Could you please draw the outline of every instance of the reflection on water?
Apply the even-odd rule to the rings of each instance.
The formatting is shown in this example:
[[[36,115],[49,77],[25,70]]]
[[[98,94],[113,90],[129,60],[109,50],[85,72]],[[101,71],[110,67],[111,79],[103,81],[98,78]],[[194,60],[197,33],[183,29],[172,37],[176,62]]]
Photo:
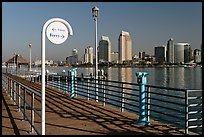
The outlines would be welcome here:
[[[136,78],[137,80],[135,73],[140,71],[144,72],[148,72],[149,74],[147,77],[147,84],[150,85],[154,85],[161,86],[178,88],[197,89],[202,89],[202,68],[200,67],[196,67],[186,68],[182,67],[162,68],[109,68],[105,67],[101,69],[103,69],[106,75],[108,80],[121,81],[128,82],[137,83]],[[77,70],[77,74],[80,76],[82,72],[85,76],[91,73],[94,74],[95,68],[90,67],[88,68],[79,67]],[[55,72],[61,74],[62,70],[66,70],[66,73],[70,68],[68,67],[46,67],[46,71],[48,68],[49,72]],[[40,68],[32,68],[40,71],[42,69]],[[2,68],[2,72],[4,72],[5,68]]]
[[[126,82],[131,83],[132,81],[132,76],[133,78],[132,73],[132,68],[118,68],[118,80],[122,82]]]

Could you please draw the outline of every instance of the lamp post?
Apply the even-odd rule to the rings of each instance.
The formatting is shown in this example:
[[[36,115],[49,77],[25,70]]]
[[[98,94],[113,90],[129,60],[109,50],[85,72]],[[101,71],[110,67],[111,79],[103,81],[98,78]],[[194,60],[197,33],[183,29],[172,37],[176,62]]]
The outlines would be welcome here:
[[[97,48],[97,19],[99,11],[99,8],[95,6],[92,8],[92,15],[94,19],[95,23],[95,72],[96,86],[96,102],[98,102],[98,87],[97,89],[98,85],[98,79],[97,81],[98,77],[98,63]]]
[[[31,48],[32,44],[29,44],[30,52],[30,60],[29,71],[31,71]]]

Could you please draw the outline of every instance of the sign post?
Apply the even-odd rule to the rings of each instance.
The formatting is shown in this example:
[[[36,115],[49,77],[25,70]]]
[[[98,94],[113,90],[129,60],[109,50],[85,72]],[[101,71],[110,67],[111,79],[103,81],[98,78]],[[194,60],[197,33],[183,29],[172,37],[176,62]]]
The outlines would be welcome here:
[[[51,18],[53,19],[49,19],[43,26],[41,34],[41,67],[42,65],[41,69],[42,83],[42,89],[41,87],[42,93],[42,120],[42,135],[45,135],[45,32],[47,36],[47,37],[52,43],[57,44],[61,44],[64,42],[65,42],[69,35],[71,36],[73,35],[73,31],[72,28],[68,22],[60,18]]]

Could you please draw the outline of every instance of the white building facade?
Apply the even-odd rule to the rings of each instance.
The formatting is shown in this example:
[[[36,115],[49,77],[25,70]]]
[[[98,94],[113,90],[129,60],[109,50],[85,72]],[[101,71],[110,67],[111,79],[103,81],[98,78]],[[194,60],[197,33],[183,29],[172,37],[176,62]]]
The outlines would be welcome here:
[[[85,48],[84,61],[84,63],[89,63],[93,64],[93,47],[89,46]]]
[[[118,57],[119,63],[123,63],[124,61],[128,61],[132,60],[132,40],[129,33],[130,32],[122,31],[120,34],[118,41]]]

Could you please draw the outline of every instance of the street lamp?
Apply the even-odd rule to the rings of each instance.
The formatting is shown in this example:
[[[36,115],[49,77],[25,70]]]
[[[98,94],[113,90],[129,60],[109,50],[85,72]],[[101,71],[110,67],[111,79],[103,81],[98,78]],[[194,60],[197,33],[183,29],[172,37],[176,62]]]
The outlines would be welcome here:
[[[29,44],[30,52],[30,60],[29,71],[31,71],[31,48],[32,44]]]
[[[92,13],[95,23],[95,72],[96,86],[96,102],[98,102],[98,87],[97,89],[98,85],[98,79],[97,81],[98,77],[98,63],[97,48],[97,19],[99,11],[99,8],[95,6],[92,8]]]

